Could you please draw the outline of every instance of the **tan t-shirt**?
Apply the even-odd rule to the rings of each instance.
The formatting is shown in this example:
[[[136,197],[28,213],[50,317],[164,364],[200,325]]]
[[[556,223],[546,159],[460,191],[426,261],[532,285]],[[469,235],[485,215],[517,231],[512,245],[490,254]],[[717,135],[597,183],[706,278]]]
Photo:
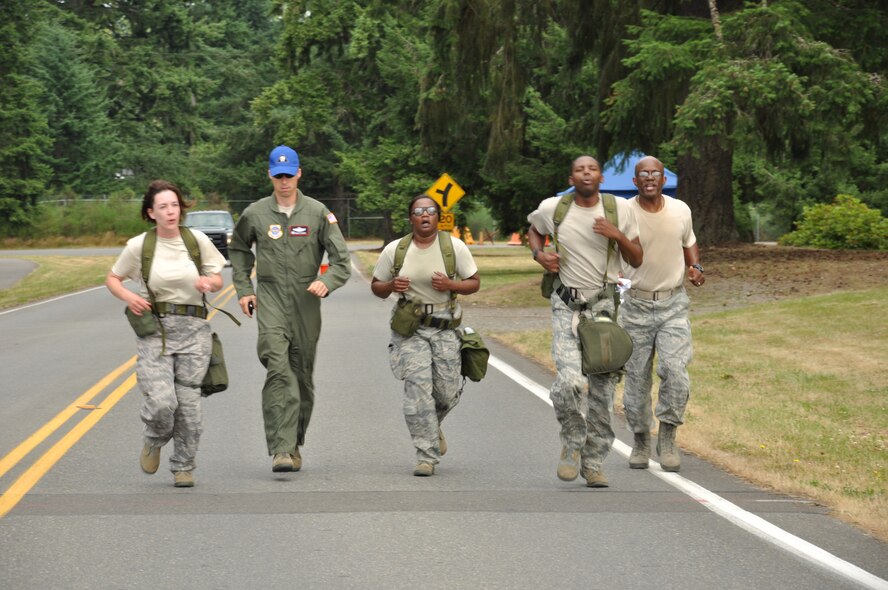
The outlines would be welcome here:
[[[596,289],[602,287],[607,253],[608,239],[592,230],[596,219],[606,217],[601,197],[595,206],[590,208],[581,207],[574,203],[570,206],[564,219],[558,228],[558,240],[560,259],[560,277],[563,284],[568,287],[583,289]],[[556,196],[543,200],[538,209],[528,216],[528,220],[541,235],[551,235],[554,230],[554,212],[562,197]],[[631,241],[639,234],[633,212],[624,198],[616,197],[618,229]],[[621,267],[619,250],[611,257],[607,272],[607,282],[612,283],[616,282]]]
[[[641,267],[635,268],[623,263],[624,276],[632,280],[632,287],[647,291],[667,291],[682,285],[684,281],[686,269],[683,249],[693,246],[697,241],[693,231],[691,211],[686,203],[677,199],[664,195],[665,205],[660,211],[653,213],[646,211],[639,205],[637,196],[628,201],[638,223],[640,241],[644,250],[644,259]]]
[[[405,253],[404,263],[399,274],[410,278],[410,286],[406,294],[412,300],[427,304],[438,304],[449,303],[451,293],[438,291],[432,287],[431,280],[435,272],[446,274],[438,236],[428,248],[420,249],[411,241]],[[455,258],[455,274],[461,279],[469,278],[477,272],[477,267],[469,249],[460,239],[453,237],[452,241]],[[400,238],[389,243],[381,253],[373,272],[374,278],[381,281],[391,281],[395,254]]]
[[[195,264],[191,259],[181,236],[174,238],[163,238],[158,236],[156,248],[149,277],[149,282],[157,302],[198,305],[202,304],[202,294],[194,287],[199,275]],[[127,241],[125,248],[112,267],[111,272],[118,277],[133,279],[141,284],[140,294],[148,300],[148,293],[141,276],[141,256],[144,233]],[[191,229],[201,251],[202,275],[220,274],[225,264],[225,259],[206,235],[199,231]]]

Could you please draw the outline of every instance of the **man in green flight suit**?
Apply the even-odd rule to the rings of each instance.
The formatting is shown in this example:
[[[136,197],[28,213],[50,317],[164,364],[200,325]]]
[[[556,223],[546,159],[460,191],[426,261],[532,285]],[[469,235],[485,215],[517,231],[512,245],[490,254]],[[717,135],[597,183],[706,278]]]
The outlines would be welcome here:
[[[267,370],[262,396],[263,414],[269,455],[273,455],[272,468],[274,472],[298,471],[303,464],[299,447],[303,446],[314,403],[313,367],[321,325],[320,300],[347,281],[350,275],[349,253],[335,216],[320,202],[305,195],[297,186],[302,173],[297,152],[282,144],[270,152],[268,173],[274,188],[273,195],[259,200],[248,206],[237,222],[229,249],[234,283],[242,311],[251,318],[256,311],[258,322],[258,357]],[[319,270],[325,251],[328,257],[329,271],[319,277]],[[253,287],[250,275],[256,261],[257,292]]]

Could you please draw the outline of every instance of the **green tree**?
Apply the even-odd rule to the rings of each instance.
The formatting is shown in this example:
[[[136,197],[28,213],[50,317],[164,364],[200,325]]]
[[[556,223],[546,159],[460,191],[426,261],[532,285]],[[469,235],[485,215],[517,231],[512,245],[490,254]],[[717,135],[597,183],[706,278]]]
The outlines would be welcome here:
[[[613,95],[604,116],[609,130],[623,147],[640,144],[645,150],[655,149],[680,175],[678,196],[689,203],[694,214],[696,234],[705,243],[716,243],[736,237],[733,213],[734,162],[741,162],[743,171],[760,175],[739,178],[743,200],[773,199],[787,220],[797,215],[800,194],[823,200],[835,189],[847,160],[864,157],[861,115],[875,97],[874,84],[851,59],[813,37],[797,17],[805,10],[793,1],[745,8],[720,18],[723,36],[717,36],[714,19],[696,19],[645,12],[635,40],[629,42],[631,56],[625,61],[632,72],[613,86]],[[639,121],[649,121],[644,104],[647,99],[656,102],[659,87],[670,97],[656,108],[663,113],[671,104],[675,114],[657,134],[640,127]],[[702,27],[710,26],[711,34],[703,34]]]
[[[80,195],[91,196],[109,193],[115,184],[113,173],[119,168],[117,158],[120,148],[113,128],[106,112],[108,103],[93,67],[84,61],[75,33],[58,22],[47,22],[38,31],[32,46],[31,75],[42,84],[43,90],[40,100],[41,107],[48,119],[49,130],[53,137],[53,145],[46,161],[51,164],[53,175],[50,185],[55,191],[71,191]]]
[[[285,29],[278,59],[288,75],[266,90],[254,103],[254,113],[260,125],[274,135],[276,141],[290,144],[299,151],[304,172],[302,185],[308,193],[327,201],[343,223],[345,198],[354,193],[363,211],[381,214],[385,221],[383,231],[386,239],[393,238],[397,229],[394,219],[403,218],[402,207],[411,196],[426,189],[440,172],[431,166],[420,148],[415,118],[421,79],[430,54],[422,39],[423,13],[418,2],[387,3],[376,1],[321,1],[290,2],[283,16]]]
[[[24,0],[16,3],[0,2],[0,36],[4,41],[0,46],[0,234],[7,235],[20,231],[31,222],[30,212],[45,189],[52,174],[46,160],[52,143],[45,113],[40,109],[41,86],[28,76],[28,49],[39,22],[38,1]]]

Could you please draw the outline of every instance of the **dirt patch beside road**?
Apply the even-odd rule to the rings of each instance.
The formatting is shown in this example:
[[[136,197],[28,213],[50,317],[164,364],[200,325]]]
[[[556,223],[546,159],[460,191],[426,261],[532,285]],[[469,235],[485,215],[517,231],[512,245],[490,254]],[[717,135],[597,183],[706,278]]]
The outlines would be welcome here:
[[[706,284],[699,288],[689,287],[692,314],[733,308],[794,297],[865,289],[888,284],[888,252],[870,251],[832,251],[743,244],[729,247],[709,247],[701,249],[701,259],[705,270]]]

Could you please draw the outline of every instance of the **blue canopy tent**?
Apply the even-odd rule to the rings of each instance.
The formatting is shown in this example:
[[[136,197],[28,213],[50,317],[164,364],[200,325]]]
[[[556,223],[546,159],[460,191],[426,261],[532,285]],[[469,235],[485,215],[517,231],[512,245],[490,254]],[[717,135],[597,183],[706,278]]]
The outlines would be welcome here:
[[[638,191],[633,182],[635,164],[646,154],[639,152],[616,154],[604,167],[602,171],[604,178],[599,191],[626,198],[630,198],[636,195]],[[663,194],[674,197],[677,187],[677,176],[669,170],[664,168],[666,177],[666,182],[663,188]],[[557,194],[561,195],[574,191],[573,186]]]

